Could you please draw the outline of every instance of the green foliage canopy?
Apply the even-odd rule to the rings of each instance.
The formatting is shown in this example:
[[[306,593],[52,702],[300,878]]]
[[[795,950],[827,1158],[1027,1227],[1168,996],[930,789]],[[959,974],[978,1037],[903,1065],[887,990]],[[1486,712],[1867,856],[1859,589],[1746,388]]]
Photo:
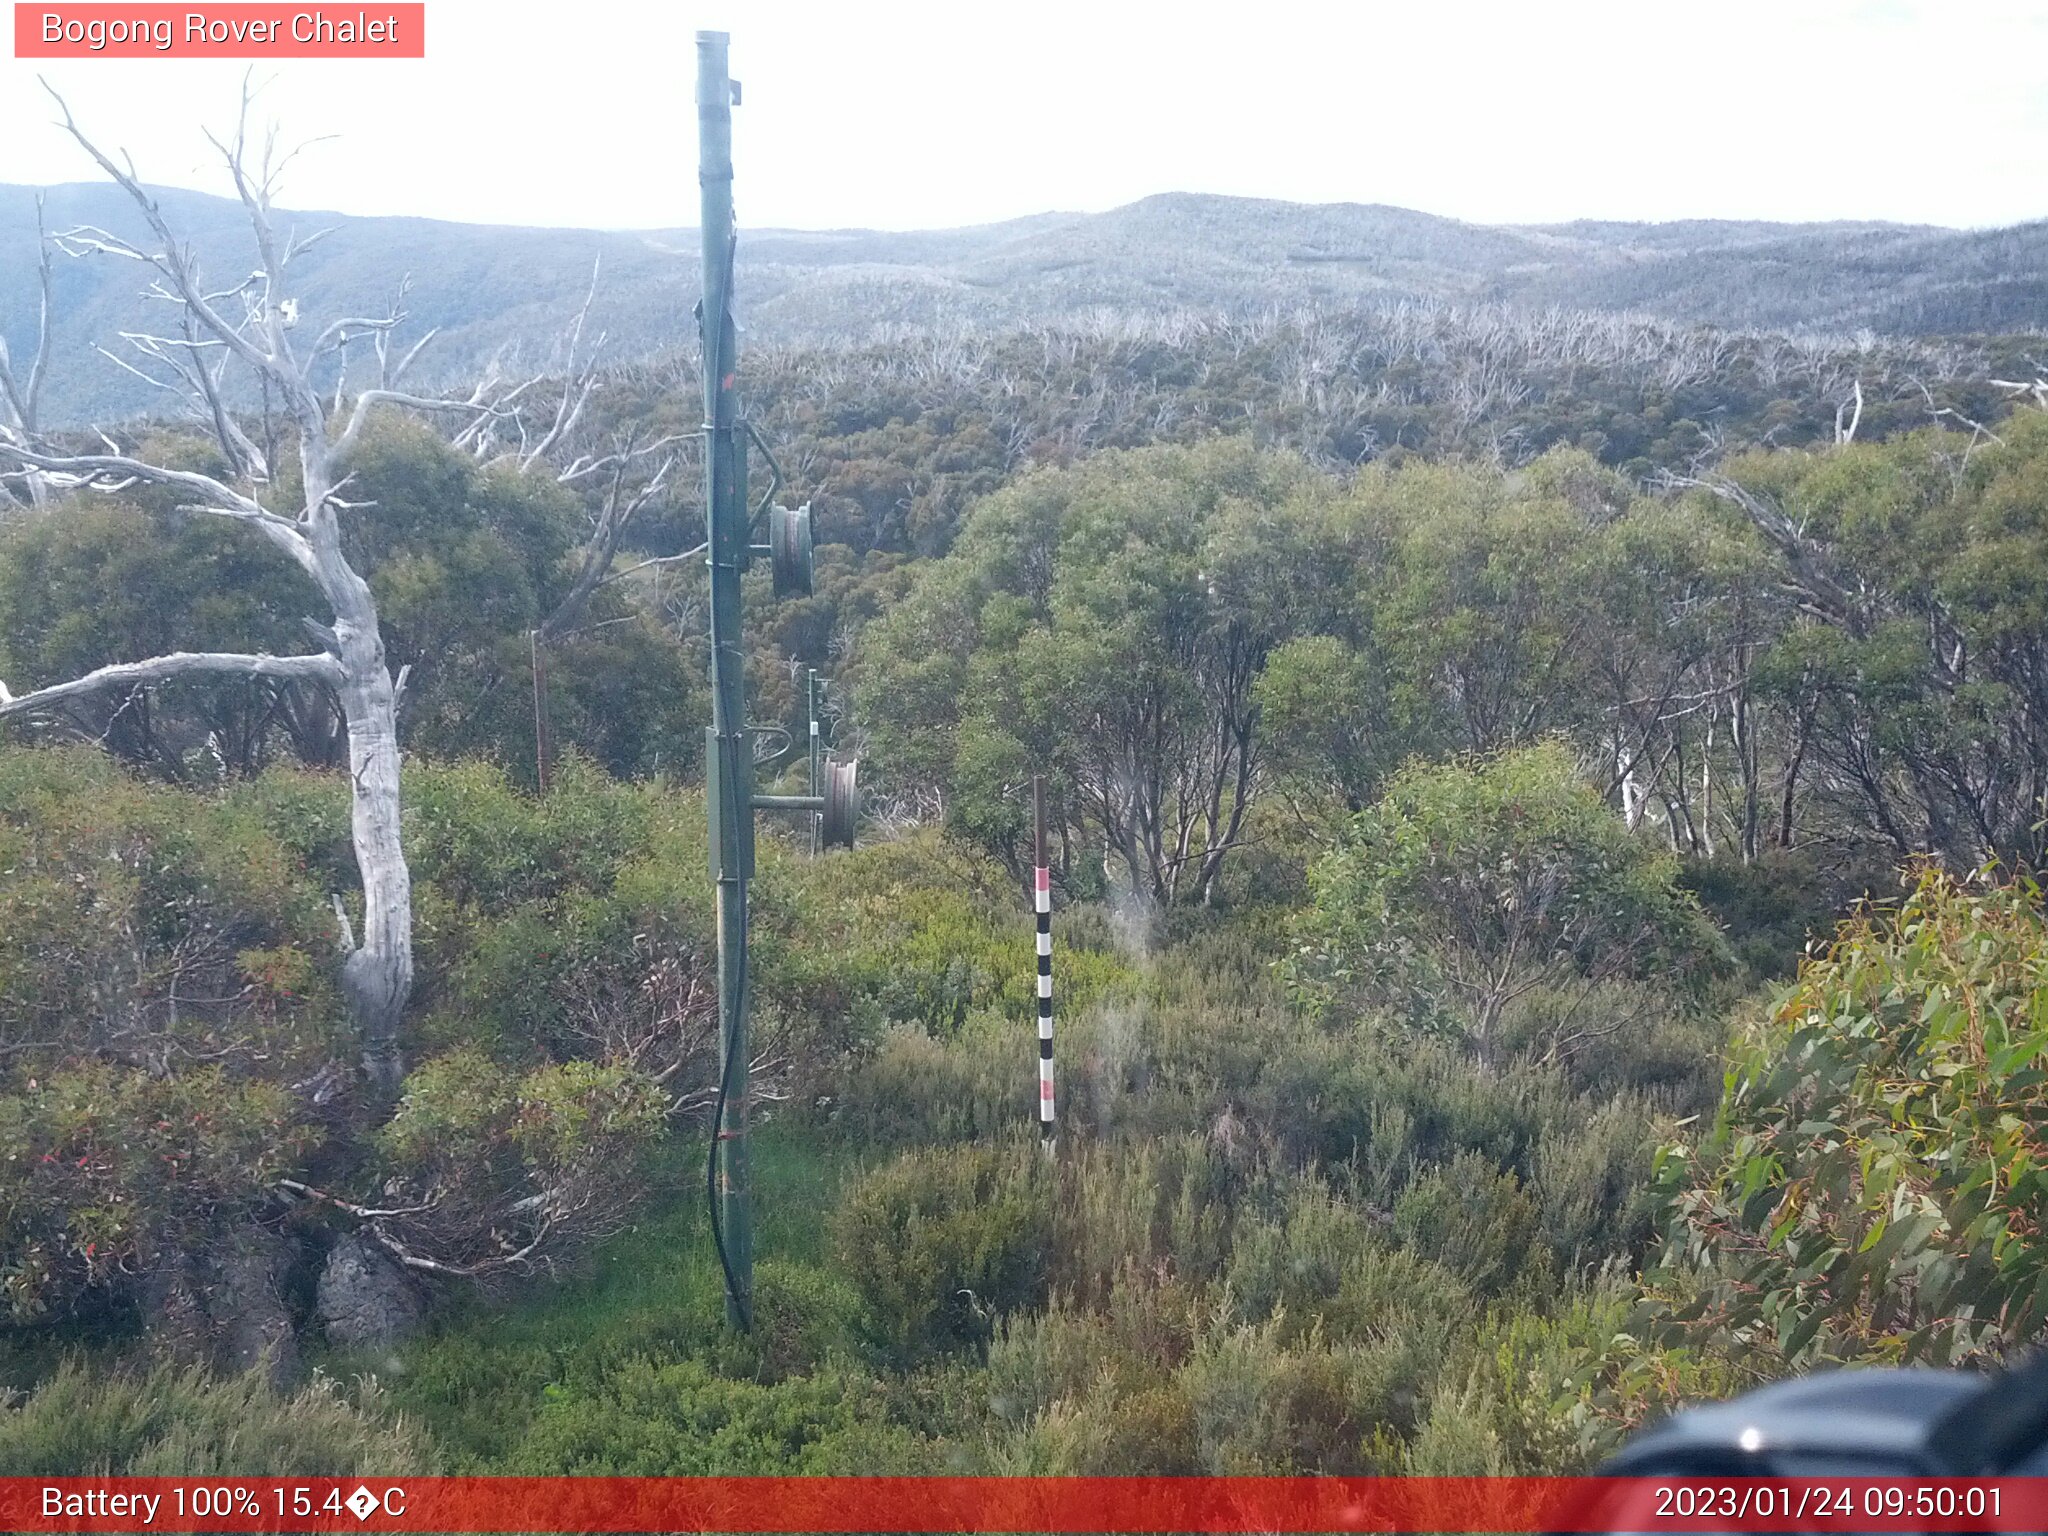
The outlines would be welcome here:
[[[1719,1115],[1698,1148],[1669,1147],[1660,1157],[1659,1180],[1670,1218],[1667,1261],[1676,1299],[1660,1311],[1663,1335],[1674,1342],[1736,1349],[1759,1373],[1836,1361],[1958,1362],[1994,1358],[2033,1341],[2048,1318],[2048,1248],[2039,1240],[2048,1211],[2048,1164],[2038,1134],[2048,1108],[2041,1054],[2048,1041],[2048,918],[2040,889],[2029,879],[1959,878],[1928,868],[1900,906],[1858,914],[1735,1050]]]
[[[1560,1058],[1614,1026],[1611,1020],[1583,1017],[1604,981],[1679,973],[1713,953],[1716,937],[1677,880],[1677,862],[1634,839],[1555,743],[1470,761],[1408,768],[1394,778],[1381,802],[1353,818],[1343,840],[1310,870],[1314,903],[1302,919],[1292,973],[1312,999],[1326,1002],[1343,993],[1393,1008],[1427,1026],[1462,1032],[1483,1061],[1495,1055],[1502,1017],[1509,1006],[1538,988],[1570,985],[1575,1003],[1554,1025],[1547,1054]]]

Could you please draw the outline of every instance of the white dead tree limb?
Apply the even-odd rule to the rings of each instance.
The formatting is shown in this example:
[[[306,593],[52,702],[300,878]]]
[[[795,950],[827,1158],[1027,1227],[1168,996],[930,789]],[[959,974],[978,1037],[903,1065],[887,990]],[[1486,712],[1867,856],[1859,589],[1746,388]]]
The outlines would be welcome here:
[[[1853,398],[1837,402],[1835,418],[1835,442],[1837,446],[1847,446],[1854,441],[1864,407],[1864,396],[1860,376],[1853,382]]]
[[[576,572],[560,603],[529,633],[537,782],[542,795],[550,789],[553,751],[546,650],[577,633],[576,626],[598,589],[614,578],[612,568],[622,539],[634,516],[666,493],[679,457],[680,436],[670,435],[643,444],[621,439],[610,453],[594,456],[577,454],[557,475],[558,482],[572,486],[591,475],[604,474],[604,490],[592,517],[591,535],[582,552]],[[574,382],[565,385],[563,411]]]
[[[1651,481],[1657,488],[1669,491],[1702,490],[1739,509],[1757,531],[1777,550],[1785,564],[1784,584],[1800,609],[1820,621],[1862,633],[1866,604],[1862,592],[1852,590],[1834,571],[1821,544],[1810,536],[1803,519],[1795,518],[1770,496],[1753,490],[1723,474],[1708,472],[1682,476],[1666,469]]]
[[[12,477],[43,489],[106,488],[142,483],[171,487],[185,495],[180,509],[246,523],[310,577],[332,612],[326,622],[306,620],[320,647],[316,654],[288,657],[179,653],[102,669],[83,678],[14,694],[0,686],[0,715],[35,711],[92,689],[149,684],[204,672],[318,681],[334,689],[346,728],[352,796],[352,839],[364,896],[362,923],[342,962],[343,992],[358,1034],[362,1066],[373,1093],[395,1096],[403,1076],[402,1019],[413,985],[413,920],[410,876],[400,837],[401,798],[397,714],[403,683],[388,667],[372,588],[344,555],[340,518],[347,462],[371,409],[381,402],[451,415],[465,428],[503,409],[485,388],[466,400],[437,399],[379,387],[355,395],[345,418],[324,403],[313,382],[314,343],[303,356],[291,344],[299,307],[287,290],[288,263],[320,236],[281,235],[272,217],[272,194],[289,155],[278,158],[274,130],[257,151],[248,143],[249,93],[245,87],[233,142],[215,140],[249,221],[258,254],[256,269],[232,288],[208,288],[192,249],[179,240],[126,155],[119,164],[87,138],[54,90],[63,126],[139,209],[150,237],[135,244],[98,229],[67,231],[63,248],[136,261],[151,271],[149,295],[176,307],[177,334],[145,337],[144,354],[167,371],[166,385],[209,396],[229,361],[253,373],[295,437],[303,487],[294,507],[264,505],[269,467],[237,428],[223,438],[237,473],[227,479],[158,465],[122,453],[60,454],[19,440],[18,432],[0,438],[0,466],[11,466]]]
[[[669,492],[681,455],[682,435],[669,435],[644,443],[622,439],[614,442],[609,452],[593,456],[580,455],[556,477],[561,483],[572,485],[601,477],[603,489],[591,518],[591,533],[566,594],[536,631],[541,643],[554,643],[571,632],[597,589],[607,581],[624,535],[636,516]]]
[[[52,244],[44,228],[44,197],[39,193],[35,198],[38,250],[38,323],[35,347],[24,369],[16,364],[4,336],[0,336],[0,441],[12,441],[25,448],[39,446],[40,395],[50,348],[50,325],[53,278]],[[26,481],[24,491],[31,506],[41,506],[45,488],[33,478]],[[0,506],[16,499],[6,480],[0,480]]]
[[[140,687],[194,674],[231,675],[318,682],[338,687],[344,679],[339,661],[330,655],[276,656],[253,654],[180,652],[162,655],[142,662],[110,665],[71,681],[39,689],[19,699],[0,681],[0,716],[48,706],[105,689],[125,685]]]
[[[695,434],[669,434],[643,440],[622,432],[594,445],[580,429],[586,408],[603,379],[600,361],[605,335],[601,331],[586,350],[584,340],[601,273],[601,259],[593,261],[589,290],[564,335],[558,354],[564,372],[554,411],[545,428],[535,433],[515,419],[518,446],[498,455],[494,462],[512,464],[521,473],[552,472],[558,484],[582,492],[597,491],[589,533],[570,584],[560,601],[529,634],[537,783],[543,795],[549,790],[553,752],[546,650],[573,635],[594,594],[612,578],[614,561],[623,538],[634,517],[668,493],[684,442]],[[474,451],[487,458],[496,438],[492,422],[476,438]],[[516,398],[540,382],[538,375],[509,393]]]
[[[586,333],[599,289],[602,258],[594,259],[587,294],[562,334],[551,368],[559,367],[560,391],[544,425],[531,427],[518,403],[537,388],[545,400],[550,372],[537,373],[499,395],[474,426],[467,446],[490,463],[514,466],[519,472],[552,474],[558,484],[580,491],[600,488],[584,556],[568,595],[541,628],[542,639],[560,638],[572,625],[609,568],[629,522],[668,490],[683,444],[696,438],[697,433],[672,433],[645,439],[623,431],[596,438],[581,429],[586,408],[607,376],[602,357],[607,334],[601,331],[586,344]],[[517,446],[493,453],[500,436],[517,438]]]
[[[2037,377],[2030,381],[2013,381],[1993,378],[1988,381],[1992,386],[2005,392],[2008,398],[2016,400],[2024,398],[2031,401],[2037,407],[2048,408],[2048,379]]]
[[[594,258],[588,292],[565,336],[562,369],[562,388],[556,411],[544,430],[536,438],[520,423],[516,461],[523,470],[544,462],[551,462],[550,456],[571,437],[599,380],[598,361],[607,334],[599,332],[586,355],[583,351],[584,332],[598,289],[602,260]],[[580,456],[559,473],[564,484],[587,472]]]

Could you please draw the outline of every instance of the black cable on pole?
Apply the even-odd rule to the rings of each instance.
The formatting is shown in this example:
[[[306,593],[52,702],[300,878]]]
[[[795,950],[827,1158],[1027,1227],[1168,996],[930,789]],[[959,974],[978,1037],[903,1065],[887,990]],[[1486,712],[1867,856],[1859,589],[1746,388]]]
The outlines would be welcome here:
[[[706,1188],[710,1225],[727,1292],[739,1314],[742,1331],[751,1332],[753,1319],[752,1296],[741,1291],[725,1242],[717,1183],[719,1145],[723,1132],[724,1113],[729,1096],[733,1065],[741,1053],[733,1052],[722,1062],[712,1116],[707,1157]],[[747,979],[743,969],[738,985],[740,1004],[744,1007]]]

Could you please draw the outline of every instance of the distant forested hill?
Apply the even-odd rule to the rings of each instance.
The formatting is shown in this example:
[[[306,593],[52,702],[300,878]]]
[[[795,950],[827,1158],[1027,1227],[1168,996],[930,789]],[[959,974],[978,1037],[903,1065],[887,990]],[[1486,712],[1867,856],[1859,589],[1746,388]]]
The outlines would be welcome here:
[[[2048,317],[2048,222],[1986,232],[1863,223],[1804,225],[1695,221],[1653,225],[1584,222],[1542,227],[1487,227],[1379,205],[1308,205],[1170,193],[1100,214],[1049,214],[969,229],[902,233],[745,231],[741,240],[743,317],[753,341],[800,344],[874,340],[902,329],[1003,328],[1119,313],[1219,311],[1408,300],[1635,312],[1714,327],[1917,335],[2035,331]],[[598,319],[617,358],[643,357],[688,336],[697,278],[694,231],[598,232],[299,214],[299,228],[338,227],[303,259],[301,299],[310,314],[378,313],[406,276],[416,327],[440,327],[433,367],[461,377],[502,351],[535,368],[584,292],[595,259],[604,266]],[[103,258],[57,264],[58,358],[46,406],[52,422],[119,417],[150,407],[150,390],[89,349],[141,320],[142,271],[130,263]],[[0,185],[0,333],[19,349],[33,333],[35,222],[31,189]],[[164,210],[228,287],[250,258],[240,207],[225,198],[163,190]],[[135,219],[115,187],[86,183],[49,189],[50,228],[87,223],[130,232]]]

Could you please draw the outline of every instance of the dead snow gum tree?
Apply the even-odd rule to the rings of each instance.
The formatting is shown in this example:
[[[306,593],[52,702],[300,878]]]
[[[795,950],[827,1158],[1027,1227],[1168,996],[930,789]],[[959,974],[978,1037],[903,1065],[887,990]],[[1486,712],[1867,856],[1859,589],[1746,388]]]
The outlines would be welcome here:
[[[362,885],[362,927],[358,934],[339,895],[334,899],[344,953],[342,981],[369,1087],[381,1097],[395,1096],[404,1073],[401,1022],[413,982],[412,886],[400,834],[401,797],[397,718],[405,680],[388,669],[372,588],[344,555],[341,529],[348,462],[372,410],[380,405],[453,415],[472,439],[506,413],[490,379],[467,399],[431,399],[394,388],[419,347],[393,365],[387,343],[402,314],[338,319],[307,341],[286,282],[292,261],[324,233],[280,237],[272,218],[271,194],[288,155],[276,162],[273,137],[254,155],[247,142],[247,93],[232,144],[216,140],[247,214],[260,258],[254,272],[235,286],[211,290],[126,157],[118,164],[86,138],[60,100],[64,126],[138,207],[150,238],[135,244],[90,226],[59,233],[54,242],[67,252],[134,260],[150,270],[148,293],[175,317],[162,334],[127,335],[150,381],[189,397],[203,420],[210,417],[233,472],[225,478],[145,462],[108,443],[107,453],[56,453],[29,421],[0,422],[0,469],[41,500],[48,490],[120,489],[140,482],[169,487],[185,496],[179,510],[231,518],[247,525],[310,576],[331,611],[325,621],[304,620],[319,649],[293,656],[177,652],[105,667],[84,677],[15,695],[0,681],[0,717],[34,710],[98,689],[144,686],[201,672],[317,682],[332,688],[345,722],[352,787],[352,842]],[[281,481],[262,453],[220,408],[221,375],[229,363],[253,371],[295,438],[302,486],[293,506],[276,504]],[[314,383],[316,368],[362,337],[374,339],[380,366],[377,386],[323,400]]]

